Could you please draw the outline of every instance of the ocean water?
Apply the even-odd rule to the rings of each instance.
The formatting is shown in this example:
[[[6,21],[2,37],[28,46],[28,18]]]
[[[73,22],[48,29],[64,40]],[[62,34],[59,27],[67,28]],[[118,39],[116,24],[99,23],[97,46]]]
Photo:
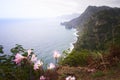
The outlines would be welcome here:
[[[61,53],[65,50],[69,48],[73,48],[74,47],[70,44],[76,40],[76,36],[74,34],[76,31],[73,29],[70,30],[66,29],[65,28],[65,27],[60,25],[61,20],[59,19],[46,19],[28,20],[30,19],[26,20],[19,19],[13,20],[15,19],[9,20],[5,19],[1,19],[0,22],[0,45],[3,45],[4,49],[4,52],[7,54],[11,54],[9,50],[15,46],[15,44],[19,44],[23,46],[26,49],[34,49],[34,52],[37,54],[38,58],[43,60],[48,63],[54,61],[53,56],[53,51],[57,50],[58,51]]]

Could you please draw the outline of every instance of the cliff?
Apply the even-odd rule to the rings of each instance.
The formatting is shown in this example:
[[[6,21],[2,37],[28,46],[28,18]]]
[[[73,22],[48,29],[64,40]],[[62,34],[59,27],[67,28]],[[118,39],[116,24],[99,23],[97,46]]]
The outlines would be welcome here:
[[[62,25],[64,25],[68,28],[77,28],[79,32],[78,34],[81,35],[78,38],[78,40],[76,44],[75,45],[75,50],[85,49],[94,50],[103,50],[108,49],[106,48],[112,44],[119,44],[120,42],[120,35],[119,37],[120,33],[120,8],[113,8],[105,6],[98,7],[94,6],[89,6],[79,17],[72,20],[71,21],[62,23]]]
[[[77,28],[79,37],[78,38],[77,42],[74,44],[74,48],[72,52],[63,59],[62,62],[63,65],[78,66],[86,66],[91,65],[90,61],[91,60],[92,60],[91,62],[96,64],[95,62],[99,63],[97,66],[101,66],[99,65],[103,63],[101,61],[101,57],[106,60],[106,63],[108,63],[112,64],[116,61],[113,60],[116,56],[117,58],[120,54],[120,19],[120,8],[112,8],[104,6],[101,7],[89,6],[81,16],[77,18],[72,20],[69,22],[65,22],[64,25],[69,27],[70,24],[70,27]],[[97,61],[98,58],[95,59],[96,56],[100,56],[100,60]],[[120,57],[118,59],[120,62]],[[96,65],[93,65],[95,69],[95,67]],[[104,58],[107,57],[109,58]],[[113,61],[113,63],[111,62]],[[111,66],[110,64],[109,66]],[[108,56],[109,55],[111,56]],[[106,57],[103,57],[104,56]]]
[[[100,11],[105,10],[112,9],[110,7],[104,6],[100,7],[92,6],[88,6],[86,10],[78,17],[74,19],[70,20],[72,21],[62,23],[62,25],[65,25],[67,29],[68,28],[76,28],[78,26],[83,26],[84,23],[94,14]]]
[[[61,61],[61,64],[66,66],[64,66],[58,70],[58,74],[59,72],[60,76],[67,75],[74,75],[77,79],[78,80],[120,80],[120,76],[119,78],[120,72],[119,74],[120,68],[120,8],[112,8],[104,6],[101,7],[89,6],[81,16],[72,20],[71,21],[62,23],[64,25],[68,28],[75,28],[79,31],[78,35],[79,35],[77,42],[76,41],[73,51],[69,54],[67,54],[67,56],[65,52],[65,56]],[[64,79],[59,79],[62,80]]]
[[[76,26],[81,27],[83,27],[80,33],[78,34],[82,36],[78,37],[78,40],[75,46],[76,51],[77,50],[80,50],[80,48],[92,50],[105,50],[112,44],[116,45],[120,45],[120,8],[112,8],[101,10],[99,11],[99,9],[102,9],[100,8],[98,8],[98,9],[99,12],[95,13],[88,18],[87,21],[82,24],[82,26],[80,25],[81,23],[80,24],[76,24]]]

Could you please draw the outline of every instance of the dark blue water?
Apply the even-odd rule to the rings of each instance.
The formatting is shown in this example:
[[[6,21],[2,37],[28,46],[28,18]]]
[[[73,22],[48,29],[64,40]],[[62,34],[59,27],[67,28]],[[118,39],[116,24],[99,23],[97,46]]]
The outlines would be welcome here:
[[[9,54],[10,53],[10,49],[16,45],[14,44],[18,44],[23,45],[24,48],[27,49],[34,49],[34,51],[38,56],[39,59],[42,59],[46,61],[46,62],[50,62],[53,61],[53,52],[54,50],[58,50],[61,53],[65,50],[69,48],[70,48],[70,43],[73,42],[74,42],[75,38],[76,38],[74,34],[75,30],[69,30],[65,29],[65,27],[60,25],[61,20],[53,19],[40,19],[38,20],[0,20],[0,45],[3,45],[5,53]]]

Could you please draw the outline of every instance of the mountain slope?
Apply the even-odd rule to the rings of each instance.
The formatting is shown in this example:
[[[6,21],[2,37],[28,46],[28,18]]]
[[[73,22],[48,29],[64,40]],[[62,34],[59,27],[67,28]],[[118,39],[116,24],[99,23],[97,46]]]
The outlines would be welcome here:
[[[76,44],[75,45],[75,49],[78,50],[82,49],[99,50],[104,50],[109,46],[112,44],[119,44],[120,42],[120,35],[119,37],[120,33],[120,8],[113,8],[105,6],[98,7],[94,6],[89,6],[79,17],[72,20],[71,21],[62,23],[64,25],[68,28],[77,28],[79,32],[78,34],[81,35],[78,38],[78,40]]]
[[[82,36],[78,37],[78,40],[75,46],[76,47],[74,48],[79,50],[80,48],[94,50],[104,50],[112,44],[115,44],[120,45],[120,9],[118,8],[110,8],[112,9],[104,10],[100,11],[91,16],[88,20],[88,21],[85,22],[83,26],[84,26],[82,33]],[[79,36],[81,34],[80,32]]]
[[[92,6],[88,6],[88,8],[78,17],[68,22],[65,22],[61,24],[64,25],[69,28],[71,28],[74,27],[72,28],[79,26],[77,25],[82,26],[83,26],[83,25],[87,20],[89,18],[94,14],[102,10],[112,9],[110,7],[104,6],[100,7]]]
[[[120,76],[119,78],[120,72],[119,74],[120,66],[120,8],[113,8],[107,7],[103,6],[105,7],[88,7],[83,14],[79,17],[68,22],[63,23],[66,27],[75,28],[79,31],[78,34],[79,35],[78,38],[77,42],[74,44],[74,48],[71,53],[70,53],[63,58],[61,62],[62,65],[65,65],[65,67],[62,67],[59,71],[60,74],[62,74],[61,76],[68,74],[75,75],[78,80],[80,79],[81,80],[120,80]],[[61,80],[63,80],[62,78]],[[68,67],[69,66],[71,67]]]
[[[77,42],[74,44],[74,48],[72,52],[64,58],[62,62],[66,65],[66,64],[72,66],[87,66],[89,62],[88,61],[87,59],[91,57],[88,57],[92,55],[92,53],[96,53],[95,54],[94,56],[100,53],[101,56],[103,53],[106,53],[113,57],[108,58],[107,62],[111,61],[110,62],[113,60],[109,60],[112,59],[114,59],[114,55],[115,57],[119,55],[120,55],[120,23],[120,8],[109,8],[109,10],[107,6],[107,9],[99,10],[97,11],[99,12],[93,13],[91,16],[90,14],[88,20],[86,17],[86,21],[78,24],[74,23],[72,24],[76,25],[76,29],[79,31],[78,34],[79,35],[78,38]],[[71,21],[67,23],[67,24],[71,24]],[[94,9],[95,11],[94,6],[92,10],[91,8],[92,11]],[[96,10],[101,8],[98,7]],[[79,18],[76,19],[79,23],[78,19]],[[80,20],[82,19],[79,16]],[[83,14],[85,15],[85,11]],[[107,57],[109,57],[110,56],[105,56]],[[86,15],[87,17],[88,15],[88,14]],[[113,47],[112,50],[111,48],[112,47]],[[110,49],[111,49],[111,51],[109,51]],[[88,10],[87,8],[86,12],[87,10]],[[96,57],[92,57],[94,58]],[[91,58],[90,60],[92,60]],[[94,59],[93,60],[94,63]],[[114,62],[114,60],[112,61]],[[75,22],[75,19],[74,20]],[[80,25],[81,24],[83,25]],[[103,55],[104,56],[106,55]]]

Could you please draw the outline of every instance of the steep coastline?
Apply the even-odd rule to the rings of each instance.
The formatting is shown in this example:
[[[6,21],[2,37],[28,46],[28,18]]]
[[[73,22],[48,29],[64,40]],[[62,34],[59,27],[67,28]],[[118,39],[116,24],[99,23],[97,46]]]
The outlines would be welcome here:
[[[104,46],[108,45],[104,43],[106,43],[105,39],[106,37],[107,42],[111,43],[112,37],[114,36],[110,36],[114,34],[111,34],[112,29],[117,30],[115,29],[119,28],[119,19],[115,17],[119,17],[120,15],[119,16],[120,11],[120,8],[113,8],[105,6],[98,7],[94,6],[88,6],[88,7],[79,17],[72,20],[71,21],[62,23],[65,27],[69,29],[74,28],[79,32],[76,34],[80,35],[77,37],[77,40],[75,44],[74,45],[76,50],[80,50],[80,47],[87,47],[84,49],[96,50],[94,49],[99,49],[102,47],[100,46]],[[115,36],[116,36],[117,39],[120,36],[116,35],[119,34],[119,30]],[[88,44],[85,44],[86,40],[82,37],[87,36],[85,37],[87,40]],[[93,45],[91,42],[92,40],[96,40],[96,41]],[[102,36],[103,38],[103,40],[99,40],[101,39]],[[105,42],[102,44],[101,43],[101,42]],[[100,50],[104,49],[106,48],[103,48]],[[116,32],[114,31],[113,31],[114,33]],[[87,33],[87,34],[84,33],[88,32]],[[119,38],[118,41],[119,43]],[[96,47],[91,47],[94,46]],[[104,29],[106,30],[103,30]],[[106,32],[107,31],[109,32]],[[106,36],[103,36],[104,35]],[[110,37],[107,37],[108,36]],[[106,45],[103,45],[104,44]],[[90,46],[91,45],[93,46]],[[98,46],[95,46],[96,45]]]
[[[104,6],[101,7],[89,6],[81,16],[68,22],[65,22],[61,24],[64,25],[69,29],[74,28],[79,32],[76,34],[80,35],[77,37],[77,41],[74,45],[74,48],[71,53],[67,54],[67,56],[61,61],[62,67],[58,72],[59,72],[61,76],[64,75],[68,74],[76,76],[77,79],[84,80],[120,80],[120,76],[119,78],[120,73],[118,72],[120,68],[120,8],[112,8]],[[84,18],[83,16],[84,14]],[[119,77],[116,77],[117,76]]]
[[[78,28],[76,27],[81,26],[82,27],[89,18],[94,14],[98,12],[104,10],[108,10],[112,8],[105,6],[98,7],[94,6],[88,6],[86,10],[78,17],[71,20],[70,21],[61,23],[63,26],[64,24],[66,28]]]
[[[66,64],[72,66],[76,66],[87,65],[87,56],[91,53],[95,53],[96,55],[98,51],[99,52],[106,53],[106,52],[111,53],[109,52],[110,46],[120,46],[120,8],[112,8],[104,6],[102,7],[89,6],[82,15],[87,15],[89,12],[86,14],[86,11],[91,11],[92,13],[92,15],[89,15],[88,19],[83,23],[78,23],[81,24],[82,24],[82,26],[75,23],[73,24],[77,25],[77,27],[73,26],[71,27],[74,28],[79,32],[77,34],[79,35],[75,44],[74,45],[74,49],[72,49],[72,52],[63,60],[63,64]],[[71,20],[71,21],[64,24],[65,26],[69,24],[69,25],[75,21],[79,22],[78,18]],[[98,10],[98,12],[96,12],[96,7]],[[93,15],[93,11],[95,10],[95,12]],[[79,18],[81,18],[80,16]],[[86,59],[85,57],[86,55]],[[81,63],[80,61],[81,59]]]
[[[88,19],[94,14],[102,10],[112,9],[110,7],[104,6],[99,7],[93,6],[88,6],[86,10],[78,17],[71,20],[67,22],[62,22],[61,25],[65,26],[66,29],[70,29],[74,28],[76,30],[75,35],[77,39],[76,40],[76,41],[71,43],[70,46],[71,44],[70,51],[71,53],[72,51],[73,50],[75,45],[76,45],[79,38],[80,35],[81,37],[81,34],[83,27],[85,23],[85,21],[86,23]]]
[[[77,41],[78,37],[79,37],[77,29],[73,29],[76,31],[72,34],[75,35],[74,41],[70,43],[70,49],[69,53],[72,52],[73,48],[74,50],[74,45]]]

